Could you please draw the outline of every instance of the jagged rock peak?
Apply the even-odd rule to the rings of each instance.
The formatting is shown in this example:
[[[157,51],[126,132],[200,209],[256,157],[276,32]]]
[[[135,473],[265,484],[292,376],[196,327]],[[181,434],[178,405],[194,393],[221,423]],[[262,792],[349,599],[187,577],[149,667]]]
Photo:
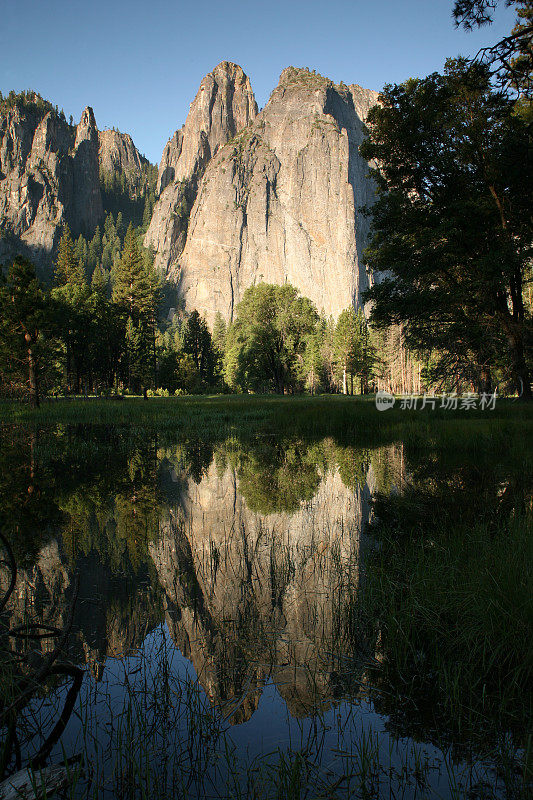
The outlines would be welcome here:
[[[143,164],[147,163],[147,159],[141,155],[135,145],[131,136],[113,129],[107,129],[99,132],[98,136],[99,140],[99,158],[100,168],[107,172],[119,171],[128,172],[140,172],[142,168]]]
[[[74,129],[50,103],[35,95],[22,93],[0,104],[0,219],[2,230],[0,241],[0,261],[9,259],[16,253],[23,253],[45,268],[49,263],[62,225],[68,221],[74,234],[92,232],[103,215],[99,183],[98,154],[98,134],[93,111],[89,106],[84,110],[79,125]]]
[[[164,149],[159,169],[156,190],[160,196],[144,241],[146,247],[154,247],[156,267],[163,271],[180,255],[185,243],[189,212],[195,200],[198,185],[209,162],[224,145],[256,118],[258,111],[257,104],[248,78],[240,66],[224,61],[202,79],[196,96],[192,103],[185,123],[169,141]]]
[[[98,131],[92,107],[87,106],[84,110],[76,130],[73,181],[73,192],[71,218],[74,223],[73,229],[76,230],[76,225],[87,236],[93,231],[103,216],[103,208],[99,180],[99,163],[98,158],[99,148]],[[79,220],[83,220],[83,224],[80,224]]]
[[[196,96],[192,103],[185,123],[168,142],[163,153],[158,175],[157,190],[159,194],[173,181],[189,180],[202,172],[210,158],[216,153],[218,149],[255,118],[258,112],[256,101],[248,78],[240,66],[224,60],[202,79]]]
[[[89,105],[84,110],[81,116],[80,121],[76,129],[76,141],[75,146],[77,147],[80,141],[91,139],[98,139],[98,131],[93,110]]]

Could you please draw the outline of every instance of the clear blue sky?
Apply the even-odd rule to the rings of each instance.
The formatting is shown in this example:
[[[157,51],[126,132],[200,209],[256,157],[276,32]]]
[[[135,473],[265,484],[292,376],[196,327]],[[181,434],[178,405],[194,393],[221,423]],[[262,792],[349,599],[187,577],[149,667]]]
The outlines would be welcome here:
[[[396,82],[442,69],[446,56],[470,55],[510,31],[514,17],[512,11],[500,8],[493,26],[469,34],[455,28],[451,17],[452,0],[266,0],[227,0],[127,0],[0,0],[0,91],[33,88],[77,120],[86,104],[93,107],[99,129],[113,126],[131,134],[138,148],[157,164],[166,141],[183,123],[202,77],[222,60],[238,62],[249,76],[260,108],[265,104],[284,66],[307,66],[335,80],[380,89],[386,82]]]

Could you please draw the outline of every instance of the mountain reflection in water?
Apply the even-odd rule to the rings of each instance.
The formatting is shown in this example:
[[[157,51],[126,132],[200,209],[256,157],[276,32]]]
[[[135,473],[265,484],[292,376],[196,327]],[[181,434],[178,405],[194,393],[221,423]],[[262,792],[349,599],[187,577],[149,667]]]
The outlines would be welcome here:
[[[370,452],[337,447],[328,439],[308,447],[304,442],[262,443],[245,449],[231,441],[202,453],[199,442],[159,448],[155,438],[134,443],[121,470],[115,465],[115,483],[99,474],[88,488],[86,475],[66,493],[60,483],[46,492],[52,515],[63,519],[34,555],[34,562],[19,569],[16,592],[10,603],[12,623],[20,625],[29,607],[36,621],[62,628],[67,617],[74,571],[79,574],[79,595],[74,614],[71,656],[77,663],[88,663],[97,679],[102,676],[107,659],[136,652],[149,632],[164,621],[175,644],[192,663],[206,694],[236,723],[249,718],[257,706],[263,684],[271,677],[294,717],[308,714],[316,707],[327,708],[342,691],[338,676],[338,662],[343,639],[343,609],[357,594],[363,529],[370,515],[369,499],[377,482]],[[373,457],[399,463],[400,452],[391,447]]]
[[[278,796],[282,797],[283,748],[297,754],[307,781],[311,769],[326,796],[353,796],[350,777],[387,751],[392,767],[385,779],[403,786],[403,797],[425,797],[426,788],[448,797],[452,768],[427,734],[399,744],[378,708],[394,706],[394,698],[371,686],[371,672],[383,659],[379,620],[362,616],[358,601],[368,558],[378,545],[368,531],[374,493],[400,497],[408,478],[402,443],[363,448],[340,444],[332,439],[264,438],[210,442],[174,438],[169,432],[77,426],[27,432],[15,427],[1,430],[0,522],[19,566],[15,588],[3,613],[6,630],[30,624],[65,630],[73,613],[65,658],[87,669],[75,713],[70,715],[50,754],[54,762],[83,753],[85,776],[71,791],[75,797],[135,797],[146,791],[152,796],[170,796],[178,785],[186,797],[255,795],[249,784],[266,780],[258,761],[268,750],[279,752]],[[1,778],[13,773],[35,753],[66,702],[68,686],[56,680],[37,690],[16,719],[17,735],[6,734]],[[26,663],[53,650],[54,638],[12,638],[3,650],[14,676],[23,679]],[[11,577],[6,566],[0,566],[0,597],[6,592]],[[499,481],[490,475],[483,492],[496,498]],[[430,463],[421,465],[421,480],[434,481]],[[371,776],[379,796],[382,777],[367,770],[365,789]],[[243,785],[235,770],[246,761],[248,772]],[[467,494],[470,485],[463,475],[456,485]],[[396,702],[400,721],[405,717],[400,694]],[[469,781],[476,783],[475,766],[468,765]],[[379,745],[371,730],[379,730],[385,737]],[[453,497],[453,469],[446,491]],[[2,695],[0,710],[9,703]]]

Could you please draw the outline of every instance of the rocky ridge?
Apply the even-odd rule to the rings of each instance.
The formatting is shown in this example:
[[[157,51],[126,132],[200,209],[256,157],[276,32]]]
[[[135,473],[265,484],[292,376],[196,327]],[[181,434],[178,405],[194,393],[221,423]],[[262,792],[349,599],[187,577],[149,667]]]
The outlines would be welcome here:
[[[105,172],[122,172],[126,174],[137,173],[141,173],[143,165],[147,164],[148,160],[139,152],[129,134],[122,133],[114,129],[107,129],[98,132],[99,150],[99,168]]]
[[[181,253],[185,244],[190,210],[195,201],[198,185],[209,162],[223,145],[256,117],[258,109],[249,80],[239,65],[223,61],[202,80],[196,96],[191,105],[185,124],[173,136],[166,145],[161,159],[156,186],[159,199],[155,206],[151,222],[144,241],[145,247],[154,247],[156,267],[165,274]]]
[[[9,255],[13,249],[21,250],[39,263],[49,256],[55,247],[61,226],[67,221],[74,232],[91,232],[101,220],[103,212],[99,184],[98,153],[98,134],[92,108],[86,108],[77,127],[72,126],[54,110],[48,110],[31,103],[21,103],[8,108],[0,106],[0,234],[0,257]]]
[[[78,126],[70,125],[61,114],[36,94],[24,93],[12,102],[0,100],[0,263],[20,252],[31,259],[39,266],[48,266],[55,253],[62,227],[67,222],[74,235],[92,236],[97,225],[103,221],[104,213],[100,171],[113,177],[123,175],[136,187],[148,162],[138,151],[130,135],[114,130],[98,131],[92,107],[84,109]]]
[[[259,113],[249,79],[238,65],[224,61],[203,79],[183,127],[166,144],[159,167],[156,189],[158,197],[144,243],[154,250],[156,267],[177,289],[181,304],[189,311],[195,308],[212,324],[217,311],[230,321],[246,288],[259,282],[292,283],[322,311],[335,316],[352,303],[359,306],[362,292],[372,281],[362,255],[368,239],[369,221],[358,209],[373,202],[374,186],[358,148],[364,136],[364,123],[370,108],[377,102],[377,93],[355,85],[337,84],[307,69],[286,68],[264,109]],[[76,128],[47,103],[27,95],[23,102],[0,101],[0,263],[20,250],[39,264],[49,264],[65,221],[75,234],[91,235],[103,219],[101,178],[114,186],[115,176],[142,180],[146,164],[129,135],[113,130],[98,131],[92,109],[86,108]]]

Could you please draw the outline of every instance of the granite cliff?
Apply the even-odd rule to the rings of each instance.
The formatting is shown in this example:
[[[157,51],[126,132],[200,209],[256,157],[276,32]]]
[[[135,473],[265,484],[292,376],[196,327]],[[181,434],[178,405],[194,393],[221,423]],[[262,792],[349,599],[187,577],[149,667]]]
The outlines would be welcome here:
[[[156,267],[176,289],[186,310],[197,309],[211,324],[218,311],[229,321],[246,288],[258,282],[292,283],[323,312],[337,316],[347,305],[359,303],[361,292],[372,282],[361,257],[367,242],[369,222],[358,210],[373,201],[374,189],[366,163],[359,154],[367,112],[377,102],[377,93],[354,85],[337,84],[307,69],[286,68],[264,109],[259,113],[249,79],[238,65],[223,61],[202,80],[184,125],[170,139],[163,152],[156,183],[157,200],[143,244],[154,250]],[[50,263],[63,223],[68,222],[74,234],[92,235],[103,218],[103,207],[116,213],[112,195],[117,187],[136,202],[143,199],[151,166],[140,154],[129,135],[110,130],[98,132],[92,109],[86,108],[76,128],[44,100],[27,93],[20,103],[0,99],[0,261],[21,250],[39,263]]]
[[[105,172],[115,172],[129,174],[139,174],[148,161],[138,150],[129,134],[122,133],[114,129],[108,129],[98,132],[99,150],[99,168]]]
[[[0,257],[11,255],[14,250],[20,250],[40,264],[53,251],[61,225],[67,222],[74,232],[91,232],[101,219],[103,213],[99,185],[98,152],[98,134],[92,108],[86,108],[77,127],[72,126],[47,103],[26,102],[11,106],[0,104]]]
[[[104,213],[100,171],[112,177],[123,174],[136,189],[148,161],[140,154],[129,135],[113,130],[98,131],[93,111],[89,106],[85,109],[77,126],[68,123],[63,114],[35,93],[24,93],[0,100],[0,264],[18,252],[30,258],[38,265],[48,267],[55,251],[63,225],[67,223],[75,235],[92,236],[97,225],[103,221]]]
[[[183,127],[174,134],[164,149],[159,169],[156,188],[159,197],[144,241],[145,247],[153,247],[156,256],[155,265],[167,276],[184,248],[190,211],[195,201],[199,183],[209,162],[226,143],[253,120],[257,114],[257,106],[248,78],[239,66],[228,62],[223,62],[203,79]]]
[[[157,264],[178,287],[187,309],[197,308],[211,323],[218,311],[229,321],[246,288],[258,282],[291,283],[314,301],[318,309],[335,316],[352,303],[357,303],[370,280],[361,257],[368,235],[368,221],[357,209],[372,202],[374,187],[368,176],[368,165],[357,151],[364,135],[364,122],[369,109],[377,102],[377,93],[355,85],[337,85],[310,70],[290,68],[284,70],[265,108],[255,116],[250,99],[239,125],[235,114],[230,118],[239,132],[225,144],[221,135],[216,140],[220,148],[202,147],[206,135],[198,135],[198,122],[205,92],[200,88],[182,133],[167,145],[159,170],[160,197],[144,244],[155,247]],[[173,153],[178,153],[185,138],[189,145],[180,169],[170,167]],[[194,169],[194,191],[186,195]],[[192,208],[184,207],[183,196],[192,201]],[[221,70],[235,65],[220,65],[213,74]],[[246,80],[246,97],[252,96]],[[197,148],[191,157],[190,146]]]

